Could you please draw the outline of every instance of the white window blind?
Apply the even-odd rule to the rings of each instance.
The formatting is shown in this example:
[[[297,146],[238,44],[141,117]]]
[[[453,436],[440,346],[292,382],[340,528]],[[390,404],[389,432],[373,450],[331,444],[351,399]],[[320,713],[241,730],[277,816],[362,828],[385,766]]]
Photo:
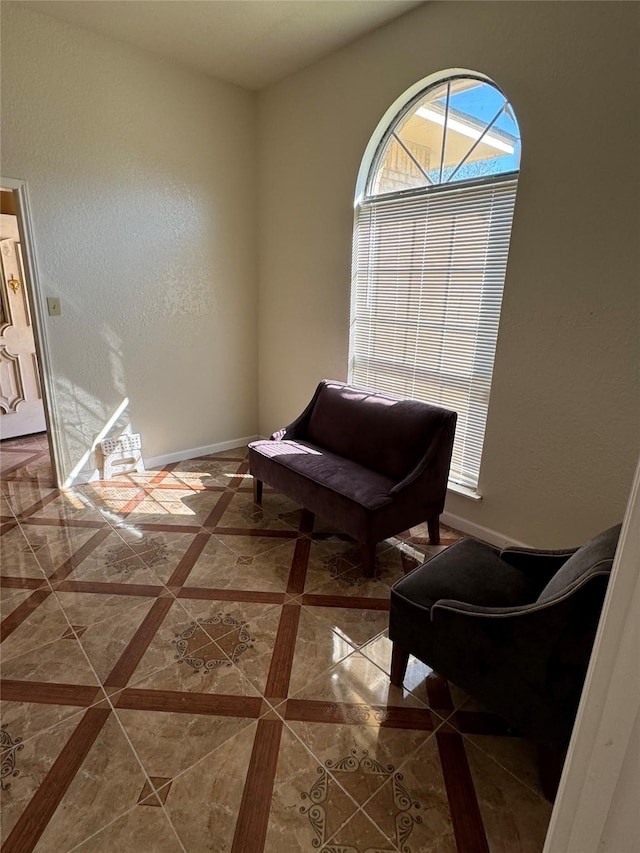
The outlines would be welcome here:
[[[518,176],[512,175],[475,184],[437,187],[417,195],[381,196],[363,201],[355,211],[349,374],[355,384],[441,405],[459,413],[449,482],[477,490]]]

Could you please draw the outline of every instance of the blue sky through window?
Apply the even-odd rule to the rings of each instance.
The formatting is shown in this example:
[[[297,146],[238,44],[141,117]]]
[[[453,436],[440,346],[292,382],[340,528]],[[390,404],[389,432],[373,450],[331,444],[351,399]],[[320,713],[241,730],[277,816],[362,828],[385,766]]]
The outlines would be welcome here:
[[[519,130],[511,109],[503,94],[489,84],[479,81],[477,84],[450,94],[449,107],[456,117],[462,119],[466,118],[481,131],[491,121],[501,107],[505,107],[498,119],[493,123],[492,129],[507,135],[505,142],[511,143],[514,148],[513,153],[505,153],[501,156],[497,156],[465,163],[461,166],[453,165],[443,167],[442,180],[444,184],[455,172],[455,181],[516,171],[519,167],[520,155],[520,139]],[[446,93],[444,96],[436,100],[435,104],[444,110],[446,106]],[[439,182],[439,170],[430,170],[430,176],[435,182]],[[469,139],[469,148],[475,140]]]

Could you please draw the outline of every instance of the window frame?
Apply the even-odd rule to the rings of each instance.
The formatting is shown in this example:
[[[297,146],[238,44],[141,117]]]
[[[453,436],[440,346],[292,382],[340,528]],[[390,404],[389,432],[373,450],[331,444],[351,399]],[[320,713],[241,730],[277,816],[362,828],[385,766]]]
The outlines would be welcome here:
[[[488,189],[502,183],[514,182],[513,199],[514,206],[520,170],[520,161],[517,169],[494,174],[416,187],[411,187],[390,192],[374,192],[373,187],[381,168],[387,145],[396,133],[399,125],[417,104],[425,98],[431,90],[440,85],[462,79],[473,80],[490,85],[502,95],[508,103],[518,131],[518,139],[521,143],[518,121],[510,101],[502,89],[491,79],[481,73],[464,69],[453,69],[432,75],[414,85],[392,104],[379,123],[365,151],[357,179],[354,207],[355,213],[353,235],[354,262],[352,269],[350,309],[348,371],[349,380],[353,381],[354,364],[355,360],[354,327],[358,319],[356,315],[357,270],[355,265],[356,249],[359,227],[359,212],[382,202],[391,202],[412,197],[421,198],[431,197],[440,193],[462,192],[481,186]],[[495,342],[491,359],[491,368],[489,376],[487,402],[482,414],[482,440],[479,448],[480,456],[475,483],[470,486],[450,479],[447,488],[476,500],[482,499],[480,490],[482,459],[484,449],[489,411],[491,388],[495,371],[495,358],[512,231],[513,213],[509,225],[508,243],[504,257],[504,275],[501,285]],[[480,316],[485,312],[487,298],[481,292],[478,309]],[[482,375],[483,371],[475,366],[475,359],[468,372],[469,381],[474,375]],[[491,324],[484,324],[479,320],[474,327],[476,331],[488,328]],[[467,418],[473,417],[471,404],[468,405]],[[447,137],[443,134],[443,149]],[[496,316],[495,312],[492,317],[495,323]],[[446,370],[438,376],[444,377]]]

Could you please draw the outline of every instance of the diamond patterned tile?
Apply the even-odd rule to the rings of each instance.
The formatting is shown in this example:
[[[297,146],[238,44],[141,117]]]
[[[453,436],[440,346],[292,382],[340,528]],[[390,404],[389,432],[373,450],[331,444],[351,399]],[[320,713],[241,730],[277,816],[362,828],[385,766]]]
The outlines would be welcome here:
[[[443,546],[432,548],[423,525],[378,545],[376,578],[364,578],[358,545],[273,490],[265,487],[262,506],[254,504],[244,447],[62,492],[53,489],[45,440],[39,435],[17,445],[3,480],[2,591],[2,829],[7,849],[164,852],[222,850],[238,853],[322,850],[463,853],[475,850],[540,852],[551,809],[540,795],[530,746],[419,661],[411,658],[402,689],[389,684],[391,646],[386,633],[391,584],[459,536],[443,528]]]

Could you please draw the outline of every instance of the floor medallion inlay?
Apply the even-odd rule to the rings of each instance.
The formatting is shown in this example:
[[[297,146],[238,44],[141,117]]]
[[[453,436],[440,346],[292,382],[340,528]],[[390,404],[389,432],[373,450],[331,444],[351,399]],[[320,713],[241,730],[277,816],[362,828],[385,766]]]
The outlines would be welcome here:
[[[331,578],[336,578],[351,569],[360,561],[361,557],[356,549],[351,549],[342,554],[334,554],[325,558],[322,562],[323,568],[329,572]],[[350,578],[347,582],[352,582]]]
[[[339,843],[333,844],[325,836],[335,796],[344,796],[337,786],[334,776],[348,791],[362,782],[368,787],[366,777],[377,776],[381,786],[391,780],[384,788],[388,800],[387,809],[380,812],[386,816],[386,820],[378,821],[380,826],[403,853],[413,853],[408,841],[415,825],[422,823],[422,817],[417,812],[423,808],[421,803],[413,798],[402,783],[403,775],[395,772],[394,764],[384,765],[369,756],[366,750],[359,751],[354,749],[348,755],[337,761],[328,760],[317,770],[319,777],[310,790],[301,793],[301,799],[310,802],[300,807],[301,814],[307,816],[315,835],[312,845],[324,853],[363,853],[358,839],[341,838]],[[393,847],[381,848],[375,853],[393,853]]]
[[[7,779],[17,777],[20,773],[20,769],[16,767],[16,759],[17,753],[24,749],[24,745],[21,738],[12,738],[4,725],[0,729],[0,751],[1,755],[0,774],[0,786],[2,790],[8,790],[11,786],[11,782]]]
[[[248,649],[253,647],[255,638],[251,636],[246,626],[228,614],[219,614],[212,618],[195,621],[172,641],[176,648],[177,658],[197,671],[208,672],[220,666],[232,666]],[[221,649],[225,656],[220,655]]]
[[[105,565],[123,574],[128,574],[139,565],[137,558],[144,554],[144,561],[149,566],[153,566],[168,556],[168,550],[162,538],[157,536],[146,536],[136,542],[117,546],[108,550],[105,556]]]

